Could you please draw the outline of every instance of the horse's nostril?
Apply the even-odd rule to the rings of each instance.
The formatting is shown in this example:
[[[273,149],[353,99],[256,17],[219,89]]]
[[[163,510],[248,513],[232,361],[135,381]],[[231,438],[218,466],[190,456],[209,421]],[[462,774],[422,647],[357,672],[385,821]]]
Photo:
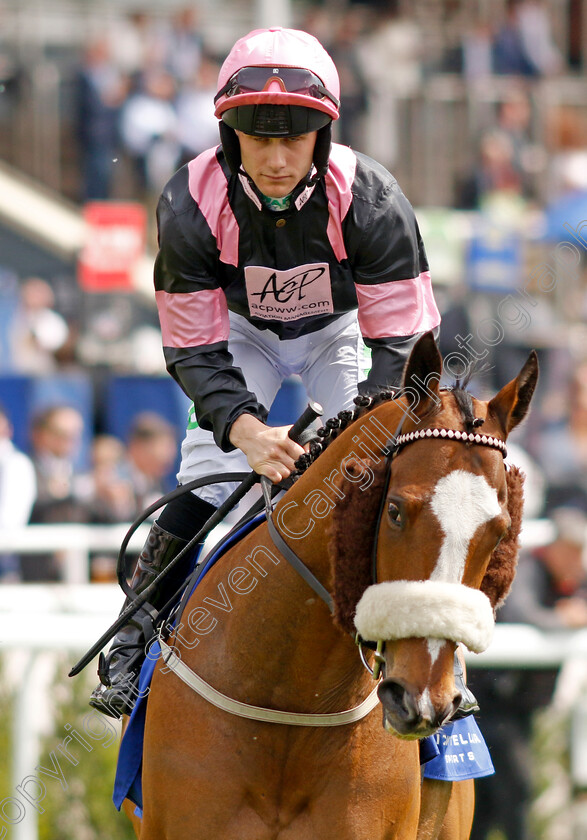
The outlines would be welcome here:
[[[401,683],[390,679],[382,680],[378,692],[379,699],[386,710],[393,713],[403,720],[413,720],[417,715],[417,711],[411,694]]]

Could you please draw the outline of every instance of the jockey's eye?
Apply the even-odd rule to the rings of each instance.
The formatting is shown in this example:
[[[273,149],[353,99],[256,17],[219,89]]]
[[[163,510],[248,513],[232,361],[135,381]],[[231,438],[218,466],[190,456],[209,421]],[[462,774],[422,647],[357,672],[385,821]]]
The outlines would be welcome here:
[[[397,525],[401,525],[401,513],[400,506],[394,501],[390,501],[388,505],[388,516],[392,523]]]

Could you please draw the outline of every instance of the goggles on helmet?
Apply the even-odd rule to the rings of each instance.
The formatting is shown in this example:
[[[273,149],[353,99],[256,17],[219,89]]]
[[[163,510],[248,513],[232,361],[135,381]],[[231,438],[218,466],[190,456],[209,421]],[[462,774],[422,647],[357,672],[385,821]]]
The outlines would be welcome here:
[[[223,95],[229,98],[236,95],[263,91],[268,90],[273,82],[277,81],[282,91],[311,97],[318,100],[326,98],[330,99],[338,109],[340,104],[338,99],[329,92],[317,75],[306,69],[293,67],[276,67],[252,66],[239,69],[229,80],[225,86],[218,92],[214,100],[215,104]]]

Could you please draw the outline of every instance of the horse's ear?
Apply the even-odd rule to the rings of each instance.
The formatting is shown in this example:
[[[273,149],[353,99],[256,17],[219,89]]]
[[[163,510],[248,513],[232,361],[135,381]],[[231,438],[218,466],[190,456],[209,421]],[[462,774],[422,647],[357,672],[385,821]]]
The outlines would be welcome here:
[[[497,420],[506,437],[522,421],[526,414],[538,380],[538,359],[536,353],[533,349],[517,377],[502,388],[494,398],[488,403],[488,415]]]
[[[442,358],[432,330],[421,336],[414,345],[405,367],[402,385],[402,392],[418,416],[425,414],[430,408],[430,402],[434,401],[435,405],[440,405],[439,389],[442,372]]]

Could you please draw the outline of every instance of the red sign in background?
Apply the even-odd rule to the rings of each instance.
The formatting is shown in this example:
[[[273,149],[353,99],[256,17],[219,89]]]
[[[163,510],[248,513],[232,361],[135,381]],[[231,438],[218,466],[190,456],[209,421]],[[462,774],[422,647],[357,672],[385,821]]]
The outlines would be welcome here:
[[[130,291],[134,286],[134,273],[138,263],[145,251],[146,233],[146,212],[144,207],[138,203],[106,202],[91,202],[84,207],[84,217],[87,227],[86,240],[78,261],[78,277],[80,285],[84,290],[91,292]]]

